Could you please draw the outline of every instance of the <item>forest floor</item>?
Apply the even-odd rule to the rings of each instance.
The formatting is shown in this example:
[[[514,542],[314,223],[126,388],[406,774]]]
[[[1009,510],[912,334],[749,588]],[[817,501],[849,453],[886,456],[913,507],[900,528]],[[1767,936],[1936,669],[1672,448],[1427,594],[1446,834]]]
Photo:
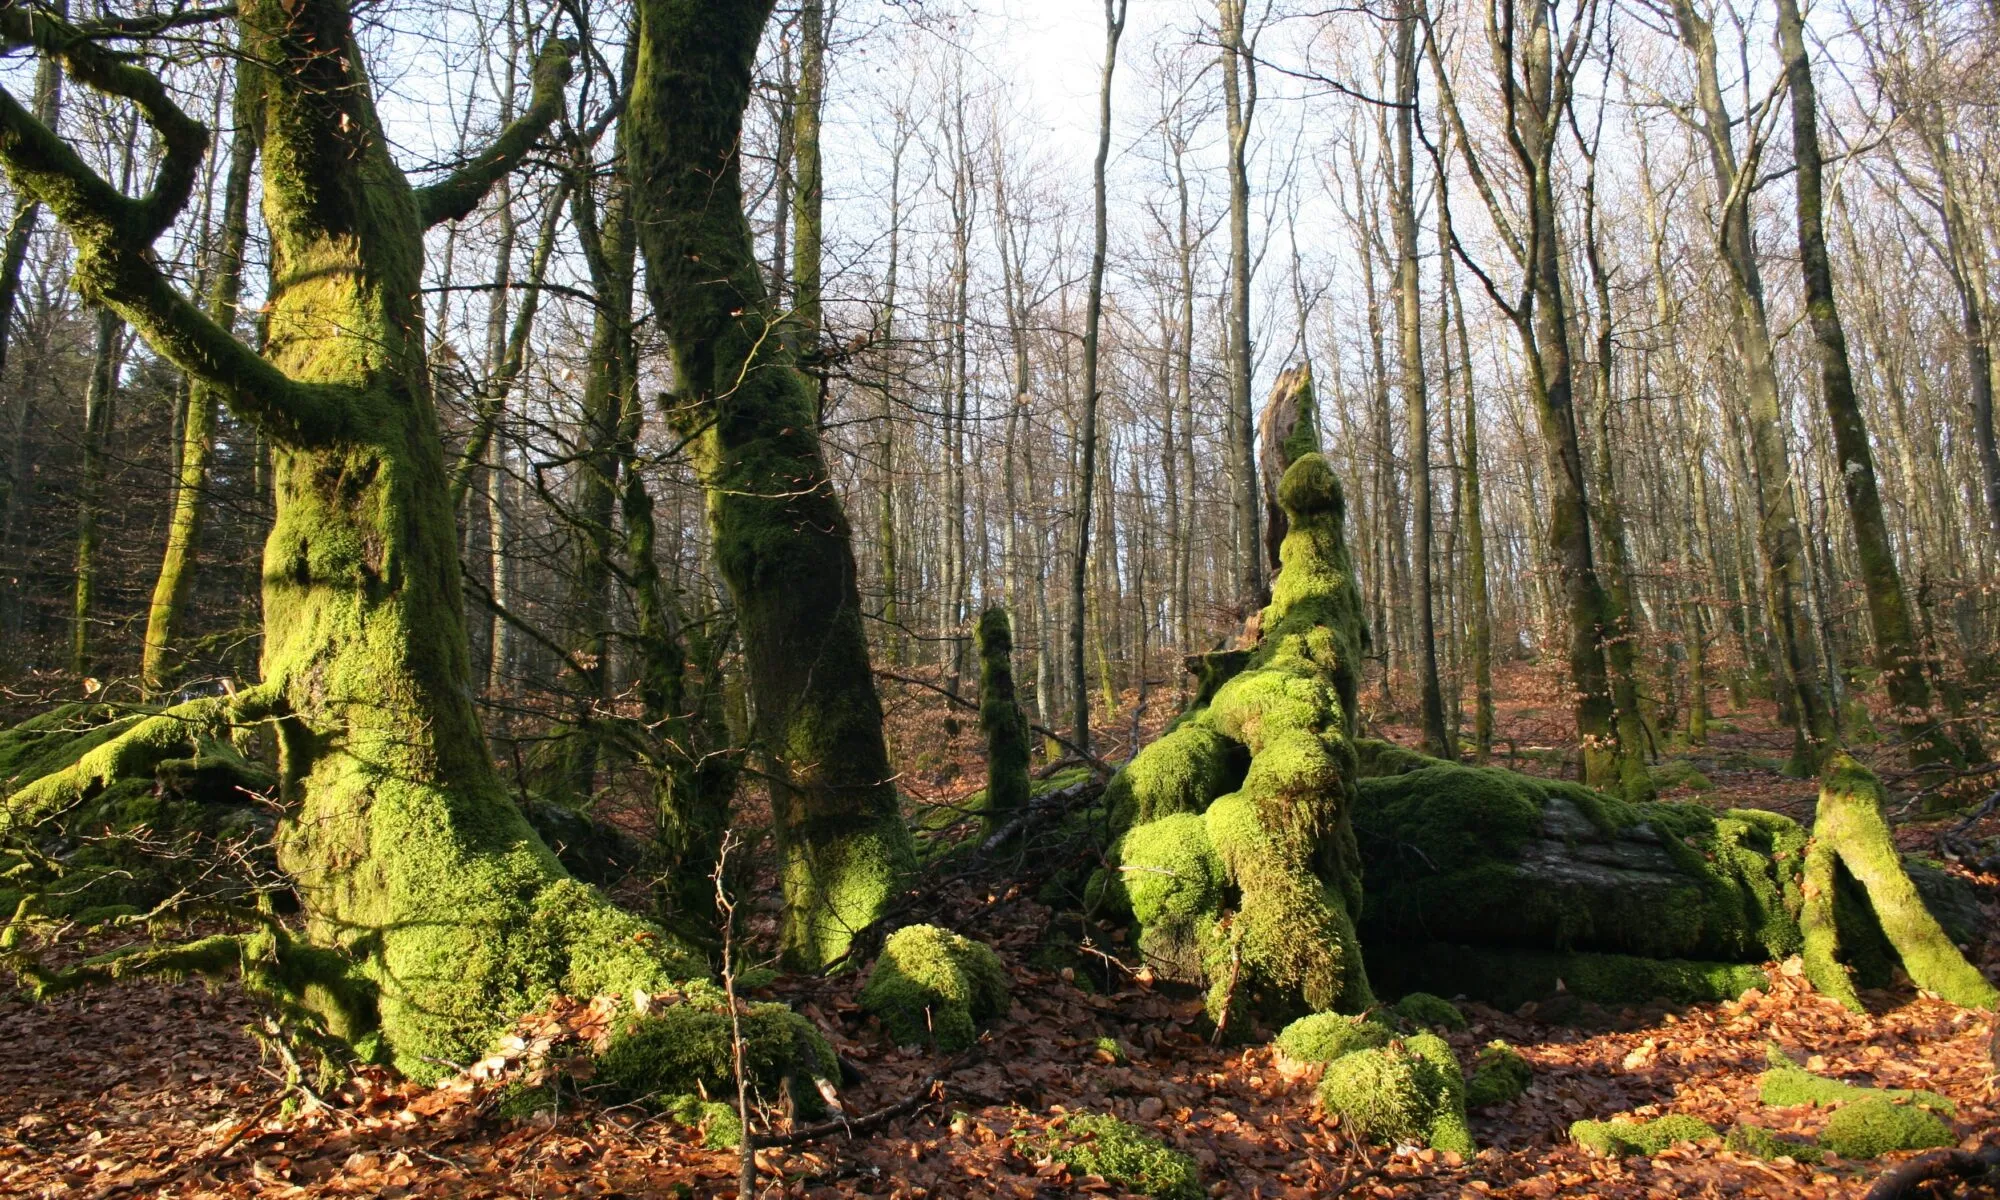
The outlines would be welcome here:
[[[968,1058],[948,1063],[890,1046],[855,1002],[861,980],[782,978],[759,995],[789,1001],[819,1024],[864,1076],[841,1096],[855,1118],[915,1095],[943,1067],[930,1102],[868,1134],[760,1154],[768,1196],[1016,1197],[1120,1194],[1117,1188],[1024,1153],[1020,1141],[1081,1110],[1115,1112],[1196,1157],[1212,1195],[1246,1197],[1859,1196],[1890,1162],[1767,1163],[1703,1141],[1647,1158],[1598,1159],[1566,1138],[1574,1119],[1686,1113],[1722,1129],[1744,1120],[1780,1132],[1816,1133],[1824,1114],[1762,1107],[1756,1082],[1772,1042],[1830,1076],[1942,1092],[1957,1104],[1956,1130],[1969,1146],[2000,1126],[2000,1093],[1990,1049],[1996,1019],[1903,992],[1865,994],[1871,1011],[1857,1016],[1812,993],[1786,964],[1768,967],[1768,986],[1733,1003],[1591,1012],[1570,1025],[1464,1004],[1472,1027],[1449,1038],[1465,1059],[1494,1037],[1516,1045],[1537,1073],[1519,1100],[1472,1115],[1477,1157],[1356,1146],[1316,1113],[1311,1085],[1279,1072],[1267,1046],[1215,1047],[1203,1036],[1200,1003],[1114,971],[1044,968],[1051,916],[1028,887],[963,878],[936,883],[924,906],[996,946],[1014,977],[1014,1008]],[[500,1116],[493,1089],[468,1083],[424,1090],[367,1074],[303,1109],[245,1029],[259,1019],[254,1003],[233,989],[147,982],[35,1004],[0,1000],[0,1195],[84,1197],[662,1197],[734,1195],[735,1153],[701,1149],[687,1131],[642,1109],[594,1106],[521,1120]],[[1696,763],[1715,786],[1701,798],[1720,807],[1760,806],[1809,820],[1814,788],[1777,772],[1787,743],[1766,706],[1730,715]],[[889,694],[892,737],[911,752],[904,786],[919,802],[948,807],[981,782],[971,728],[916,688]],[[1532,770],[1563,740],[1563,723],[1526,675],[1505,681],[1501,739]],[[2000,967],[2000,879],[1983,876],[1990,937],[1975,953],[1991,977]],[[1941,825],[1905,815],[1898,834],[1908,850],[1929,850]],[[1141,732],[1165,720],[1165,705],[1149,706]],[[2000,836],[2000,818],[1989,817],[1974,836]]]

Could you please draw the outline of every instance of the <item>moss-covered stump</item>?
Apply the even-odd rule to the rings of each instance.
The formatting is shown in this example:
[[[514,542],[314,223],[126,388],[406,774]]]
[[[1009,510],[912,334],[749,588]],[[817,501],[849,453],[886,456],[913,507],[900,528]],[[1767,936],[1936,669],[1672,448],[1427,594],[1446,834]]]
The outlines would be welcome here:
[[[1340,1118],[1344,1129],[1365,1140],[1399,1143],[1415,1143],[1468,1156],[1477,1151],[1466,1124],[1464,1080],[1450,1046],[1433,1034],[1420,1034],[1379,1048],[1353,1051],[1333,1060],[1321,1081],[1317,1096],[1324,1111]]]
[[[1466,1089],[1466,1105],[1469,1110],[1476,1110],[1512,1101],[1525,1092],[1533,1077],[1532,1067],[1513,1047],[1502,1041],[1494,1040],[1483,1047],[1475,1059]]]
[[[1371,971],[1385,986],[1427,988],[1476,998],[1508,1011],[1532,1002],[1542,1005],[1545,1019],[1556,1014],[1549,1001],[1563,999],[1606,1005],[1626,1005],[1661,1000],[1679,1004],[1731,1000],[1769,981],[1757,964],[1649,958],[1631,955],[1484,947],[1438,942],[1395,943],[1376,940],[1368,951]]]
[[[1139,946],[1160,976],[1207,986],[1210,1015],[1225,1025],[1244,1002],[1275,1013],[1364,1008],[1373,1001],[1351,920],[1361,904],[1359,862],[1349,821],[1356,767],[1349,741],[1363,624],[1344,535],[1345,496],[1325,458],[1308,452],[1286,470],[1278,494],[1289,522],[1271,604],[1262,612],[1260,644],[1204,681],[1204,697],[1164,736],[1139,754],[1111,783],[1106,797],[1122,836],[1112,851],[1113,873],[1098,890],[1114,906],[1131,912],[1140,929]]]
[[[1028,804],[1031,788],[1029,769],[1029,725],[1017,701],[1012,666],[1013,637],[1008,610],[996,606],[983,612],[975,635],[981,664],[980,723],[986,742],[988,780],[981,820],[986,833],[992,834]]]
[[[1007,975],[991,949],[980,943],[935,926],[917,924],[897,931],[886,940],[860,998],[862,1008],[878,1017],[889,1034],[901,1045],[932,1044],[949,1053],[964,1050],[977,1039],[977,1024],[1006,1013],[1011,999]]]
[[[1158,1200],[1200,1200],[1204,1195],[1199,1168],[1191,1157],[1168,1146],[1150,1133],[1108,1114],[1076,1113],[1060,1118],[1039,1135],[1019,1138],[1018,1144],[1024,1153],[1061,1163],[1077,1175],[1096,1176],[1117,1187]]]
[[[594,1081],[609,1097],[626,1102],[649,1102],[677,1115],[688,1113],[687,1096],[734,1096],[735,1088],[732,1024],[724,995],[711,984],[694,984],[672,994],[673,1003],[622,1019],[598,1054]],[[826,1109],[818,1083],[840,1077],[835,1051],[810,1021],[782,1004],[748,1004],[740,1014],[746,1075],[759,1102],[771,1103],[787,1097],[795,1114],[818,1116]],[[741,1130],[732,1130],[727,1138],[732,1145]],[[696,1115],[703,1121],[713,1115],[701,1109]]]
[[[1610,1157],[1652,1156],[1674,1145],[1718,1137],[1717,1131],[1706,1123],[1690,1116],[1675,1114],[1643,1122],[1582,1120],[1571,1124],[1570,1135],[1575,1141],[1598,1154]]]
[[[1802,920],[1805,974],[1818,990],[1856,1011],[1862,1011],[1850,965],[1881,975],[1889,962],[1899,963],[1916,985],[1960,1006],[1989,1009],[2000,1007],[2000,992],[1965,957],[1927,906],[1895,846],[1884,812],[1884,792],[1874,775],[1848,755],[1835,754],[1823,778],[1811,842],[1805,860]],[[1870,958],[1877,964],[1872,972],[1866,970]]]
[[[1434,994],[1419,991],[1407,994],[1394,1005],[1391,1011],[1403,1024],[1414,1029],[1443,1029],[1447,1031],[1460,1031],[1467,1028],[1468,1023],[1464,1015],[1455,1005]]]

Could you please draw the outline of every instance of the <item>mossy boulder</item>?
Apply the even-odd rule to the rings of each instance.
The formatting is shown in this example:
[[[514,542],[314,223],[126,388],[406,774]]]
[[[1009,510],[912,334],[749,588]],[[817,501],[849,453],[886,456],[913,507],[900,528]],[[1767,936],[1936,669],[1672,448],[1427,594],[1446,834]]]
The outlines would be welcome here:
[[[915,925],[898,930],[887,939],[859,999],[863,1008],[876,1016],[899,1045],[935,1044],[947,1053],[965,1049],[977,1039],[977,1023],[1005,1014],[1010,1002],[1008,976],[990,948],[938,926]]]
[[[732,1022],[722,993],[711,985],[692,985],[673,1003],[621,1019],[598,1056],[594,1082],[617,1100],[651,1102],[671,1111],[685,1095],[734,1096],[735,1085]],[[774,1102],[783,1094],[789,1096],[794,1111],[811,1117],[825,1111],[817,1080],[839,1078],[838,1061],[830,1044],[808,1019],[779,1003],[748,1004],[739,1017],[744,1041],[744,1066],[754,1092],[762,1102]]]
[[[1406,774],[1448,761],[1377,738],[1356,738],[1353,742],[1357,763],[1357,779],[1367,779]]]
[[[1464,1083],[1455,1055],[1443,1040],[1431,1034],[1422,1034],[1378,1048],[1354,1051],[1332,1061],[1320,1083],[1318,1097],[1323,1110],[1340,1118],[1344,1127],[1363,1139],[1383,1142],[1416,1143],[1468,1156],[1477,1151],[1466,1124]]]
[[[1642,1122],[1581,1120],[1571,1124],[1570,1135],[1575,1141],[1598,1154],[1609,1157],[1652,1156],[1676,1144],[1700,1141],[1718,1136],[1716,1130],[1705,1122],[1691,1116],[1676,1114]]]
[[[1678,789],[1696,793],[1705,793],[1713,790],[1713,784],[1694,762],[1684,759],[1674,759],[1648,767],[1647,774],[1656,790],[1663,792]]]
[[[1378,1022],[1338,1013],[1325,1012],[1312,1014],[1291,1022],[1280,1031],[1273,1044],[1281,1059],[1300,1067],[1322,1066],[1356,1051],[1383,1047],[1393,1036],[1393,1031]]]
[[[1462,1012],[1450,1002],[1434,994],[1419,991],[1407,994],[1394,1005],[1392,1011],[1403,1023],[1418,1029],[1442,1029],[1455,1032],[1467,1029],[1468,1023]]]
[[[1368,952],[1372,972],[1388,986],[1427,988],[1475,997],[1508,1011],[1530,1002],[1543,1004],[1557,997],[1604,1005],[1634,1004],[1657,1000],[1679,1003],[1726,1001],[1768,983],[1762,967],[1748,963],[1713,962],[1610,954],[1495,948],[1425,942],[1403,943],[1375,941]]]
[[[1935,1114],[1917,1106],[1899,1104],[1882,1094],[1845,1104],[1833,1114],[1821,1134],[1820,1142],[1826,1149],[1847,1159],[1869,1159],[1891,1151],[1927,1149],[1955,1145],[1956,1139],[1951,1128]]]
[[[1093,1175],[1129,1192],[1162,1200],[1201,1200],[1205,1195],[1198,1166],[1190,1156],[1172,1148],[1150,1133],[1108,1114],[1074,1113],[1060,1118],[1039,1135],[1019,1140],[1024,1153],[1061,1163],[1077,1175]]]
[[[1466,1105],[1469,1110],[1476,1110],[1512,1101],[1524,1093],[1532,1080],[1532,1067],[1514,1048],[1503,1041],[1495,1040],[1483,1047],[1474,1060],[1473,1071],[1466,1086]]]

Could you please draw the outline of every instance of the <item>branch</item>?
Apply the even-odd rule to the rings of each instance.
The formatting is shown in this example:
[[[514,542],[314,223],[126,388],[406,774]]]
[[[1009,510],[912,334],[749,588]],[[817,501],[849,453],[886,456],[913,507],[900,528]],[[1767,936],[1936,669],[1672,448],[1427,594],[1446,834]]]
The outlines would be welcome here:
[[[152,256],[152,244],[185,207],[208,146],[209,130],[182,112],[157,77],[85,38],[77,29],[46,13],[0,6],[0,41],[34,45],[44,54],[62,61],[70,75],[104,94],[133,104],[160,135],[162,154],[151,192],[130,198],[92,169],[66,142],[0,86],[0,155],[18,188],[48,206],[76,243],[75,283],[86,299],[108,306],[131,323],[161,355],[196,378],[223,391],[235,409],[277,440],[299,444],[337,436],[348,388],[298,384],[209,317],[166,278]]]
[[[522,116],[507,127],[483,152],[441,182],[415,190],[420,219],[425,228],[467,216],[501,177],[511,172],[563,111],[564,89],[572,73],[575,42],[555,37],[544,45],[533,67],[533,88],[529,106]]]
[[[1076,755],[1102,776],[1114,775],[1117,768],[1078,746],[1063,736],[1031,721],[1029,727],[1031,731],[1059,744]],[[979,711],[981,706],[927,680],[877,668],[872,673],[877,677],[928,689],[971,711]]]

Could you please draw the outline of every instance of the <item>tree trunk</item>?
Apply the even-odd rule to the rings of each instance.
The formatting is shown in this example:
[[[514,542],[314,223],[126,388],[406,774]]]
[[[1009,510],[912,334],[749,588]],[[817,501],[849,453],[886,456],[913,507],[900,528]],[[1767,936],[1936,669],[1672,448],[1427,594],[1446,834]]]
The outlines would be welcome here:
[[[1492,620],[1484,520],[1483,487],[1479,440],[1479,413],[1463,301],[1458,293],[1446,171],[1440,171],[1437,178],[1439,235],[1442,288],[1441,302],[1449,305],[1456,336],[1461,387],[1464,398],[1462,471],[1460,477],[1461,521],[1464,526],[1467,546],[1466,573],[1471,592],[1470,645],[1475,695],[1473,760],[1483,766],[1491,756],[1495,720],[1492,674]]]
[[[1249,241],[1249,186],[1247,164],[1248,141],[1257,99],[1255,64],[1245,40],[1245,0],[1218,0],[1226,128],[1230,234],[1229,291],[1228,423],[1232,456],[1229,468],[1237,534],[1238,602],[1246,616],[1262,607],[1268,594],[1268,580],[1260,551],[1252,403],[1251,255]]]
[[[141,669],[142,682],[149,695],[170,692],[187,659],[186,648],[180,644],[199,557],[201,532],[207,505],[208,465],[214,443],[214,428],[220,397],[216,388],[204,381],[191,379],[167,543],[150,605]],[[254,124],[258,113],[254,79],[246,69],[236,82],[235,127],[224,189],[222,217],[207,305],[208,316],[225,329],[234,329],[248,230],[248,204],[259,132]]]
[[[78,678],[87,675],[92,665],[92,642],[90,624],[96,605],[97,557],[101,542],[101,523],[105,502],[108,446],[121,365],[120,347],[125,326],[115,310],[105,306],[96,313],[92,365],[86,392],[82,450],[82,463],[77,505],[78,521],[75,549],[70,669]]]
[[[1876,660],[1906,742],[1906,751],[1913,766],[1952,762],[1957,752],[1930,712],[1931,696],[1878,489],[1871,447],[1849,360],[1846,337],[1838,311],[1825,235],[1823,161],[1819,142],[1816,93],[1796,0],[1778,0],[1778,35],[1791,95],[1794,152],[1797,162],[1796,211],[1805,296],[1820,359],[1822,396],[1830,421],[1867,601]]]
[[[152,77],[76,38],[60,46],[74,73],[141,110],[164,147],[151,193],[125,201],[8,98],[0,96],[0,154],[77,239],[83,291],[120,312],[167,359],[213,386],[271,441],[277,512],[265,552],[263,683],[251,693],[169,709],[162,735],[126,734],[138,760],[232,719],[268,718],[276,727],[283,816],[278,860],[295,883],[312,941],[344,950],[356,966],[345,976],[328,956],[297,962],[281,975],[334,1034],[365,1047],[374,1041],[406,1073],[427,1080],[478,1054],[504,1023],[557,990],[575,995],[663,986],[692,968],[639,922],[567,876],[521,816],[492,769],[474,711],[455,532],[418,300],[423,229],[465,214],[555,118],[568,72],[566,46],[544,53],[536,67],[535,104],[488,149],[435,185],[414,190],[388,155],[346,6],[339,0],[254,0],[239,7],[247,61],[258,64],[264,209],[273,267],[266,357],[259,357],[173,290],[145,250],[184,205],[208,138]],[[83,764],[10,796],[15,816],[103,784]],[[37,16],[37,39],[61,34]]]
[[[644,0],[639,9],[641,55],[628,108],[626,136],[640,243],[655,311],[672,347],[676,381],[668,416],[685,438],[706,488],[716,558],[737,612],[760,749],[769,758],[773,813],[786,905],[783,938],[788,958],[816,967],[845,955],[855,934],[878,918],[914,864],[913,845],[900,817],[867,650],[849,528],[820,451],[813,387],[782,338],[770,337],[782,320],[762,282],[742,204],[738,142],[758,41],[771,7],[769,0]]]

